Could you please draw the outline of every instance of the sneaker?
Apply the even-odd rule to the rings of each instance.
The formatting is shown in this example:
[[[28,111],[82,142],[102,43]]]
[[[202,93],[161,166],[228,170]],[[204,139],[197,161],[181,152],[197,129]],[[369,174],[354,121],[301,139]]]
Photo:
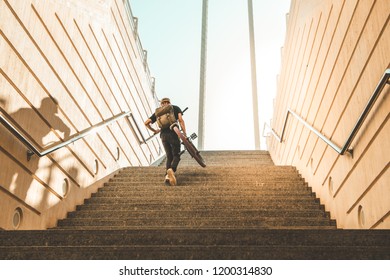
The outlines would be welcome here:
[[[167,176],[169,180],[169,182],[171,186],[175,186],[177,182],[176,181],[175,175],[173,170],[171,169],[173,168],[171,168],[167,170]]]
[[[169,177],[168,174],[165,176],[164,184],[165,182],[165,185],[170,185]]]

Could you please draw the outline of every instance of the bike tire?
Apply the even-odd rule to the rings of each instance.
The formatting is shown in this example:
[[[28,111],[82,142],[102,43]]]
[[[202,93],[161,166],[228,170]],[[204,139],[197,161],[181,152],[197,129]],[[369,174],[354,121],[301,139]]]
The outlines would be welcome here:
[[[173,129],[179,137],[184,145],[186,149],[193,158],[197,161],[200,166],[205,167],[206,167],[205,161],[204,160],[200,154],[200,153],[193,144],[187,137],[183,135],[177,126],[174,126]]]

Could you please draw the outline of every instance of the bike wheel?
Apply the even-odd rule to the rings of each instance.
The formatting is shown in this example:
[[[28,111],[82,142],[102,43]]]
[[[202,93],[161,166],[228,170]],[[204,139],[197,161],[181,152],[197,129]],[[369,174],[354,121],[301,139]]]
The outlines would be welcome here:
[[[200,166],[205,167],[206,167],[206,165],[204,160],[201,156],[200,153],[189,139],[183,135],[177,126],[174,126],[173,129],[179,137],[186,148],[186,149],[193,158],[197,161]]]

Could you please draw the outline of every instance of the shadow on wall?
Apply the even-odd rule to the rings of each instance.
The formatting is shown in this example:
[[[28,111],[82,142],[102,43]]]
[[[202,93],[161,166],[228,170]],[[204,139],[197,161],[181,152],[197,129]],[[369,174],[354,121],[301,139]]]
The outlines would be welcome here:
[[[33,132],[34,136],[34,144],[42,147],[44,142],[44,138],[52,132],[57,131],[63,134],[63,140],[70,136],[70,129],[61,119],[58,115],[58,102],[53,98],[48,97],[41,100],[40,108],[22,108],[8,115],[4,109],[6,106],[6,100],[0,99],[1,112],[19,129],[26,135],[30,135],[27,131]],[[15,156],[5,149],[0,145],[0,156],[1,160],[10,159],[16,163],[9,166],[5,166],[1,175],[0,185],[4,186],[7,190],[25,202],[34,179],[47,188],[51,188],[35,174],[38,168],[46,168],[48,171],[45,181],[50,183],[52,176],[53,162],[48,166],[39,166],[40,158],[34,157],[28,162],[22,162]],[[9,143],[17,147],[14,151],[21,148],[22,144],[14,137],[10,135],[1,135],[2,142]],[[40,203],[43,204],[47,201],[49,192],[45,191],[39,198]],[[44,122],[36,122],[37,116]],[[31,194],[35,196],[36,194]]]

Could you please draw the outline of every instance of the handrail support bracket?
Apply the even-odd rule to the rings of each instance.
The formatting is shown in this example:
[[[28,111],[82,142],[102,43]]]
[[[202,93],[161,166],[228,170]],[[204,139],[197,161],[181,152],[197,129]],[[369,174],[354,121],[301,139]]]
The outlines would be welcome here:
[[[26,152],[27,156],[27,161],[30,161],[32,156],[35,154],[35,153],[30,150],[27,150],[27,154]]]

